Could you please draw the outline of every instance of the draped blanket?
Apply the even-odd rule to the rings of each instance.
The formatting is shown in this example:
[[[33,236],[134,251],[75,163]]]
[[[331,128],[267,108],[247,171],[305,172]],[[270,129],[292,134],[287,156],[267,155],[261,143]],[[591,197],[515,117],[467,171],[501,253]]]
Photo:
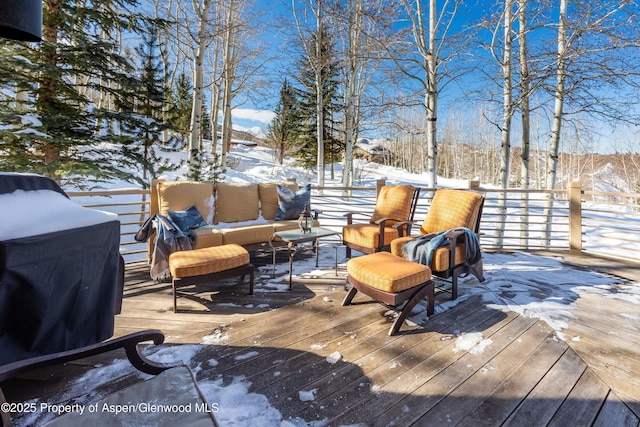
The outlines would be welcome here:
[[[191,250],[193,245],[189,235],[184,232],[172,221],[167,217],[159,214],[155,214],[147,219],[135,236],[136,241],[144,242],[148,239],[154,229],[156,233],[155,247],[153,252],[150,271],[150,275],[153,280],[157,282],[166,282],[171,281],[171,277],[168,260],[171,253],[184,250]]]
[[[434,252],[438,247],[449,245],[449,239],[445,236],[449,233],[455,231],[462,231],[464,236],[465,246],[465,256],[471,272],[480,282],[484,281],[481,251],[476,234],[471,230],[465,227],[461,227],[445,231],[418,236],[407,242],[403,248],[403,252],[408,260],[430,266]]]

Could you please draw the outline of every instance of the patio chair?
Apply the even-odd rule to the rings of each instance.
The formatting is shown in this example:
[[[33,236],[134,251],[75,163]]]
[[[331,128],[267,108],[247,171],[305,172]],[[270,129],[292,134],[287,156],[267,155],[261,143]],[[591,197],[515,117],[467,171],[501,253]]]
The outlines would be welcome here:
[[[159,330],[144,330],[77,349],[27,359],[0,366],[0,385],[4,381],[24,375],[38,369],[98,355],[118,349],[124,349],[129,362],[139,370],[154,377],[117,391],[90,404],[96,408],[102,408],[106,405],[115,407],[151,404],[160,405],[195,405],[204,409],[208,404],[203,396],[189,367],[178,363],[160,363],[147,359],[141,352],[139,344],[146,341],[152,341],[156,346],[164,342],[164,336]],[[148,413],[144,411],[129,413],[105,412],[101,410],[76,412],[72,411],[52,420],[48,425],[57,426],[104,425],[147,425],[174,425],[179,422],[185,425],[218,426],[216,419],[211,411],[200,411],[196,410],[187,413],[173,412]],[[0,387],[0,402],[5,410],[0,411],[0,427],[13,426],[9,409],[25,407],[31,413],[37,409],[36,403],[28,402],[24,404],[9,405]],[[81,406],[89,408],[89,404]]]
[[[435,235],[440,234],[445,240],[445,245],[435,248],[431,255],[429,265],[433,275],[451,281],[451,287],[452,301],[457,298],[458,277],[474,274],[480,281],[484,281],[481,260],[474,262],[467,259],[467,245],[474,242],[468,242],[469,236],[464,230],[470,230],[477,235],[484,202],[484,196],[476,192],[466,190],[448,189],[437,189],[426,216],[419,229],[419,235]],[[391,241],[391,254],[407,258],[407,254],[403,250],[406,244],[416,236],[403,236]],[[479,250],[476,256],[480,257]]]
[[[353,223],[353,212],[346,213],[347,225],[343,227],[343,243],[346,247],[346,257],[351,258],[351,249],[366,253],[371,253],[390,250],[391,241],[408,233],[412,222],[420,189],[409,185],[398,185],[396,186],[384,186],[380,189],[373,214],[368,223]],[[395,226],[399,222],[403,226]]]

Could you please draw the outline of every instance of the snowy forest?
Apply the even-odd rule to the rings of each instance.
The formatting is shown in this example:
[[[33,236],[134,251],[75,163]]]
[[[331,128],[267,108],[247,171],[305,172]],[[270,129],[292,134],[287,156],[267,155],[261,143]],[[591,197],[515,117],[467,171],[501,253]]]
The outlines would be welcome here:
[[[239,129],[237,111],[250,112],[265,124],[256,134],[256,141],[273,149],[276,162],[290,155],[301,166],[315,171],[319,185],[324,185],[326,167],[341,162],[343,185],[354,185],[353,152],[362,137],[384,141],[388,163],[428,176],[429,186],[437,186],[437,178],[476,179],[505,188],[554,188],[580,176],[587,162],[601,162],[600,154],[616,155],[616,165],[627,173],[628,188],[639,189],[637,126],[640,121],[640,9],[635,1],[507,0],[497,1],[405,0],[43,0],[42,43],[0,40],[0,170],[41,173],[65,184],[91,189],[112,178],[122,179],[147,188],[151,179],[179,167],[158,154],[163,150],[186,150],[189,180],[215,180],[223,176],[232,139]]]

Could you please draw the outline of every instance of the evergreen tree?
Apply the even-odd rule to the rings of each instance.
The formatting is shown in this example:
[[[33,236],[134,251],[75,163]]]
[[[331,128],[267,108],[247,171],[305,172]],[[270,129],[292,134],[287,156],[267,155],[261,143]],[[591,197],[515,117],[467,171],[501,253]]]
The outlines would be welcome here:
[[[123,127],[129,138],[122,141],[124,154],[130,169],[141,171],[133,178],[144,188],[148,188],[151,179],[156,178],[164,172],[177,169],[180,165],[175,165],[157,155],[156,147],[160,140],[160,135],[169,126],[163,122],[164,87],[157,35],[157,32],[152,23],[145,26],[146,31],[142,35],[142,43],[135,49],[141,63],[139,79],[135,81],[138,85],[132,86],[134,90],[128,98],[129,102],[121,104],[131,109],[131,120]]]
[[[185,148],[187,138],[190,131],[193,89],[189,77],[182,72],[177,78],[174,89],[171,97],[170,122],[177,133],[180,141],[181,148]]]
[[[339,127],[333,115],[340,110],[337,100],[338,76],[339,72],[337,62],[335,58],[333,44],[329,34],[325,31],[320,32],[321,44],[321,55],[320,59],[324,98],[322,107],[323,111],[324,158],[325,164],[340,161],[344,146],[343,140],[339,136]],[[316,83],[313,70],[314,65],[310,63],[306,56],[298,64],[299,75],[297,79],[300,87],[296,92],[300,116],[298,147],[293,154],[298,160],[299,165],[311,169],[317,164],[317,123],[316,100]]]
[[[214,183],[224,181],[224,170],[221,166],[218,153],[209,153],[197,150],[194,150],[189,157],[187,179],[192,181],[209,182]]]
[[[295,92],[293,88],[285,78],[280,93],[280,99],[275,111],[275,116],[269,125],[268,130],[268,137],[275,156],[279,164],[283,164],[284,158],[291,149],[296,143],[299,135],[300,117],[299,107]]]
[[[99,90],[106,90],[116,97],[118,88],[131,87],[135,75],[132,65],[118,53],[117,37],[112,37],[116,31],[133,31],[138,27],[139,16],[133,11],[137,0],[92,0],[85,2],[66,0],[43,0],[43,40],[39,45],[0,40],[0,124],[0,139],[4,142],[0,159],[0,170],[40,173],[55,179],[64,185],[69,183],[86,184],[89,178],[99,181],[115,177],[131,179],[131,175],[123,171],[114,160],[120,153],[116,145],[105,146],[97,143],[104,141],[113,142],[118,139],[115,135],[95,134],[94,129],[101,118],[114,117],[126,122],[130,118],[118,112],[95,108],[92,101],[98,98]]]
[[[202,116],[201,127],[201,135],[203,140],[212,140],[211,117],[208,110],[207,105],[206,98],[207,97],[203,96],[202,111],[201,118]]]

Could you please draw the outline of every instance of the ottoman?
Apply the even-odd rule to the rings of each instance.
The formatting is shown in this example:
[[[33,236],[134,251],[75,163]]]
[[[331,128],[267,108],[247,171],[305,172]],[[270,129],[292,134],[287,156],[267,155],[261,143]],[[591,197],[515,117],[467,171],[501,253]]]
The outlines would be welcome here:
[[[250,275],[249,288],[249,295],[253,294],[254,280],[254,270],[248,251],[238,244],[228,244],[220,246],[177,252],[171,254],[169,258],[169,266],[172,277],[173,299],[174,312],[177,312],[177,288],[238,276],[243,280],[246,274]]]
[[[355,295],[359,291],[390,308],[400,312],[389,331],[390,337],[398,332],[404,321],[418,302],[425,297],[428,297],[427,313],[430,317],[434,312],[434,306],[435,290],[434,283],[431,279],[431,269],[424,265],[410,261],[387,252],[378,252],[350,259],[347,263],[348,283],[353,286],[342,303],[343,306],[350,305]],[[399,307],[404,303],[403,309]]]

